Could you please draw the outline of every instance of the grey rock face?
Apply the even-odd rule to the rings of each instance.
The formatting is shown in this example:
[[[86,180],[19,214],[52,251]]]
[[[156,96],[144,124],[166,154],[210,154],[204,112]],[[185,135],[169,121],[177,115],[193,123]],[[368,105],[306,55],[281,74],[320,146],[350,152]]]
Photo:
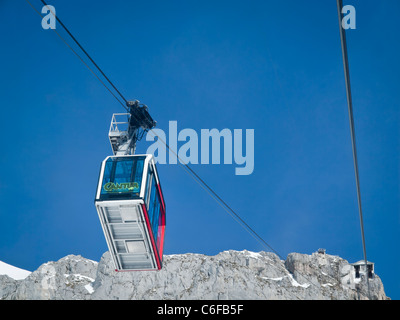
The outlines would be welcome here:
[[[90,285],[94,280],[96,273],[98,263],[81,257],[81,256],[68,255],[56,262],[49,262],[42,265],[35,271],[30,274],[25,280],[15,280],[16,290],[10,288],[7,293],[3,299],[32,300],[58,300],[90,299],[91,289]]]
[[[12,294],[12,293],[16,292],[17,288],[17,280],[15,280],[6,275],[0,275],[0,300],[5,300],[9,298]]]
[[[84,299],[107,300],[121,299],[125,300],[158,299],[166,300],[171,299],[224,299],[271,299],[282,300],[305,299],[368,299],[366,279],[356,279],[352,267],[347,261],[336,256],[316,253],[310,255],[294,253],[288,255],[285,262],[273,253],[265,252],[234,251],[230,250],[211,256],[199,254],[164,255],[163,269],[159,271],[116,272],[108,251],[103,255],[99,263],[77,256],[70,255],[56,262],[46,263],[23,280],[14,280],[6,276],[0,276],[0,299]],[[376,274],[373,279],[369,279],[371,299],[386,299],[382,283]]]

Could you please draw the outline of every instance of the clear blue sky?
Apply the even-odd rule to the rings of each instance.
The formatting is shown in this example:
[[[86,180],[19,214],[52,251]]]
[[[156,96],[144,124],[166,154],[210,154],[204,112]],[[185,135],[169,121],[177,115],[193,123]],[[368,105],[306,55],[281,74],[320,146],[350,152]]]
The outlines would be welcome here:
[[[52,0],[58,15],[127,98],[139,100],[148,105],[160,128],[167,130],[169,121],[178,120],[178,129],[249,129],[255,129],[255,169],[251,176],[234,176],[235,165],[192,165],[194,169],[284,258],[290,251],[310,254],[320,247],[351,262],[363,259],[337,14],[336,1],[128,1],[68,1]],[[107,249],[93,201],[101,161],[111,153],[107,135],[112,113],[125,111],[51,30],[42,30],[40,18],[24,0],[1,0],[0,4],[1,124],[0,191],[0,260],[24,269],[33,270],[49,260],[57,260],[69,254],[78,254],[97,261]],[[384,1],[354,0],[344,3],[354,5],[357,11],[357,29],[347,31],[349,57],[368,260],[375,262],[376,273],[382,278],[388,297],[400,299],[400,286],[398,277],[400,216],[399,211],[400,57],[400,3],[396,0]],[[259,251],[264,249],[177,165],[166,164],[158,166],[167,205],[166,254],[193,252],[211,255],[227,249]],[[144,152],[150,144],[144,141],[137,150]],[[38,10],[42,7],[40,0],[31,0]],[[71,42],[59,25],[57,30]]]

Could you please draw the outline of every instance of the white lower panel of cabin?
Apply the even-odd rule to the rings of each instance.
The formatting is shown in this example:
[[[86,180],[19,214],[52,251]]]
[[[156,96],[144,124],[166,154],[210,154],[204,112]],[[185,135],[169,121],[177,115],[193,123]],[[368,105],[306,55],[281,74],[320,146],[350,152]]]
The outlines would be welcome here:
[[[143,211],[141,206],[142,200],[121,200],[119,201],[96,201],[96,207],[107,243],[110,252],[115,265],[115,269],[119,271],[136,270],[157,270],[157,266],[154,253],[151,244]]]

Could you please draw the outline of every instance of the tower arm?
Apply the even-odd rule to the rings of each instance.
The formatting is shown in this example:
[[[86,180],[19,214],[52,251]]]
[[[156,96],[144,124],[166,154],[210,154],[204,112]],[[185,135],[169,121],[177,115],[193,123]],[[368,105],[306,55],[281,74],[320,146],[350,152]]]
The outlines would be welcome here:
[[[143,136],[149,130],[156,126],[156,121],[153,120],[148,111],[148,107],[146,105],[140,104],[138,100],[127,102],[128,113],[123,113],[113,114],[109,133],[109,137],[114,155],[130,155],[134,154],[136,148],[136,144]],[[126,116],[128,120],[122,121],[116,121],[122,116]]]

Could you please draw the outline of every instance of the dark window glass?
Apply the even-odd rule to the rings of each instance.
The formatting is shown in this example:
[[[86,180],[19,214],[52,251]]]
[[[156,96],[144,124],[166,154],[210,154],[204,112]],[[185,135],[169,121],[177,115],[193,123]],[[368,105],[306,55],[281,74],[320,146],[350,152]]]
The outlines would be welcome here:
[[[109,158],[105,165],[100,197],[101,200],[114,199],[124,199],[139,198],[139,196],[142,180],[144,161],[144,157],[117,157],[113,158]]]
[[[160,213],[160,203],[158,194],[157,189],[156,180],[153,176],[150,180],[151,185],[148,205],[148,209],[149,221],[151,225],[152,232],[154,237],[155,243],[157,243],[157,239],[159,235],[159,231]]]

